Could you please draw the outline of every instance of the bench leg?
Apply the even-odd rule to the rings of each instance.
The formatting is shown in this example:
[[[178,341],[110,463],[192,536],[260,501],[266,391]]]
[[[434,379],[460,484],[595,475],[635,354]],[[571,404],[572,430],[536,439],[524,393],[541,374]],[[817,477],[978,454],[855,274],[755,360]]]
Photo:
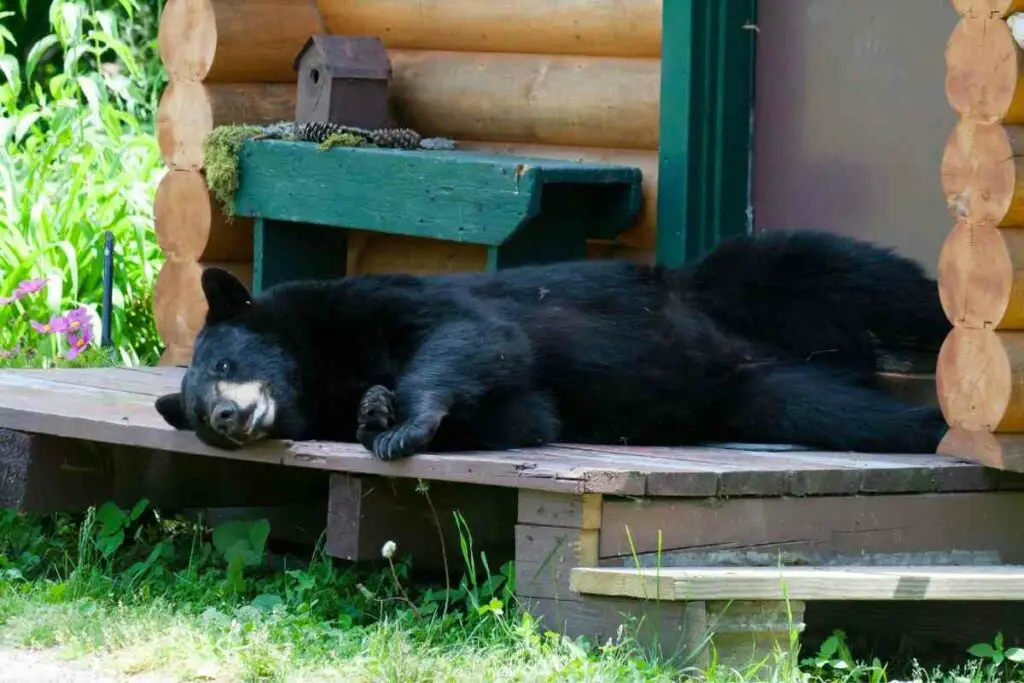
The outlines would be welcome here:
[[[345,276],[347,253],[347,230],[338,227],[256,218],[254,226],[253,293],[257,294],[277,284],[290,281],[338,277]]]
[[[583,188],[567,185],[547,188],[541,201],[540,212],[529,220],[505,243],[488,249],[487,270],[491,271],[524,265],[579,260],[586,257],[587,236],[600,215],[609,212],[614,212],[624,195],[613,187],[596,186]]]

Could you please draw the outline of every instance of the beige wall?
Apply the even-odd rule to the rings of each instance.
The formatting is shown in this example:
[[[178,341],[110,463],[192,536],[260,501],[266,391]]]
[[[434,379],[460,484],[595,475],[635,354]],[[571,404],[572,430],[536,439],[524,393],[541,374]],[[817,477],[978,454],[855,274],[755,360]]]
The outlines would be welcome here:
[[[867,238],[920,260],[933,275],[941,244],[953,224],[943,201],[939,178],[941,150],[955,120],[944,94],[944,49],[957,18],[949,0],[759,0],[753,204],[755,229],[818,227],[838,233]]]

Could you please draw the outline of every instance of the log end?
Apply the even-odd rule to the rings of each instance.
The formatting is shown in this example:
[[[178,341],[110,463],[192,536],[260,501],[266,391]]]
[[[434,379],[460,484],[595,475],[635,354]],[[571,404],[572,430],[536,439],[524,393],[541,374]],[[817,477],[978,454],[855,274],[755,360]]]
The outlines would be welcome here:
[[[204,264],[193,261],[177,261],[167,260],[161,267],[154,290],[154,314],[156,327],[161,339],[167,347],[179,350],[190,349],[196,336],[203,326],[207,310],[207,303],[201,285],[201,276],[206,267],[215,266],[230,271],[251,289],[253,266],[249,263],[214,263]]]
[[[1024,434],[994,434],[987,432],[975,432],[957,428],[949,429],[937,448],[937,454],[963,460],[975,462],[981,465],[995,469],[1014,472],[1024,472]]]
[[[951,0],[954,9],[962,16],[1004,18],[1014,12],[1024,10],[1024,0]]]
[[[1006,225],[1019,221],[1024,207],[1024,170],[1021,166],[1021,158],[1015,154],[1016,139],[1012,140],[1008,128],[999,124],[986,124],[968,120],[962,120],[957,123],[946,142],[941,162],[941,182],[948,209],[957,220],[967,219],[973,222]]]
[[[943,243],[938,262],[938,287],[941,304],[951,324],[972,329],[998,329],[1024,322],[1017,320],[1006,320],[1014,294],[1015,275],[1013,260],[999,228],[960,221],[952,229]]]
[[[157,114],[157,133],[158,143],[165,162],[170,168],[198,170],[203,166],[202,142],[207,133],[213,129],[214,123],[213,113],[206,88],[201,83],[189,81],[172,81],[162,95]]]
[[[1015,431],[1024,426],[1024,421],[1013,419],[1014,386],[1016,382],[1014,367],[1021,368],[1016,357],[1021,350],[1020,339],[1007,339],[1002,335],[1015,334],[957,327],[952,330],[943,344],[938,357],[936,373],[936,390],[940,407],[949,426],[980,432]]]
[[[215,13],[210,0],[175,0],[168,3],[162,14],[158,34],[158,38],[162,63],[171,80],[202,80],[206,78],[213,65],[217,49],[218,38]]]
[[[997,122],[1016,123],[1024,121],[1024,89],[1019,86],[1018,79],[1021,73],[1022,52],[1005,21],[986,17],[963,16],[955,27],[947,43],[945,91],[951,106],[960,116],[990,123]]]
[[[198,171],[171,170],[166,172],[157,189],[154,206],[154,224],[158,243],[169,259],[181,261],[251,261],[253,256],[252,220],[245,217],[228,217],[214,200],[203,174]]]

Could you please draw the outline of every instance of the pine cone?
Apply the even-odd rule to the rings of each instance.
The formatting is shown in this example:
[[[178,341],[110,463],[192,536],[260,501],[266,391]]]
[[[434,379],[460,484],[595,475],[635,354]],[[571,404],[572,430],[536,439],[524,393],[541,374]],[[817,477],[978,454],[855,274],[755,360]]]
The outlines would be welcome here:
[[[322,143],[332,134],[342,132],[342,127],[334,123],[313,121],[297,125],[296,139],[309,142]]]
[[[418,148],[422,137],[413,130],[405,128],[385,128],[370,131],[369,138],[372,143],[380,147],[412,149]]]

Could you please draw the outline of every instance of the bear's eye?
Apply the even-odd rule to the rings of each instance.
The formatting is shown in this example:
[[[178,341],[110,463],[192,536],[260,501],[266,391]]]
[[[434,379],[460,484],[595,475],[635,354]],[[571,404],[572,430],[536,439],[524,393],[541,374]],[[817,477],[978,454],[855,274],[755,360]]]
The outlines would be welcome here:
[[[226,375],[232,370],[232,365],[230,361],[226,359],[221,359],[223,360],[218,361],[215,367],[216,372],[221,375]]]

